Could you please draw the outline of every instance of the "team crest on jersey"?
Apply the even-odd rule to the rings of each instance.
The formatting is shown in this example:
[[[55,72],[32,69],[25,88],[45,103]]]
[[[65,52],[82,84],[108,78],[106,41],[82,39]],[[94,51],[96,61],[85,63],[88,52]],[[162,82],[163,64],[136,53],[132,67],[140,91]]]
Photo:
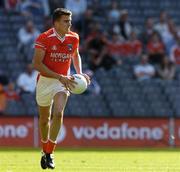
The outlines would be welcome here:
[[[72,51],[72,49],[73,45],[71,44],[67,44],[68,50],[71,51]]]
[[[54,44],[51,48],[51,50],[57,50],[57,46],[55,45]]]

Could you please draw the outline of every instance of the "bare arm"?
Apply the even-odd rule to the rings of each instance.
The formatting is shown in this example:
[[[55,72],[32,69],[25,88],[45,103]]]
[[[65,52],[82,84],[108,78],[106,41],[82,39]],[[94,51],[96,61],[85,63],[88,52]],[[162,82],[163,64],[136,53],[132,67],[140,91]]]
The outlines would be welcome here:
[[[33,63],[34,69],[35,69],[41,73],[42,74],[48,77],[59,79],[60,77],[60,75],[54,72],[48,68],[43,64],[43,60],[45,55],[45,51],[41,49],[35,49],[35,51],[33,59]]]
[[[75,57],[73,59],[73,64],[77,74],[82,74],[86,79],[88,84],[90,84],[90,79],[88,75],[83,73],[82,72],[82,63],[80,55],[78,50],[77,48],[74,54]]]
[[[82,63],[80,55],[78,50],[77,48],[74,54],[75,57],[73,59],[73,64],[76,71],[76,73],[81,74],[82,74]]]

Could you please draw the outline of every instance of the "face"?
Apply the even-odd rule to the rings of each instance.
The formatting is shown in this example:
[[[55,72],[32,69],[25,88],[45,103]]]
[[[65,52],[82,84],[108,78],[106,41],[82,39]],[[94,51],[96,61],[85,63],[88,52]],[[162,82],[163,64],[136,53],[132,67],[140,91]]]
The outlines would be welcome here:
[[[31,64],[28,64],[27,67],[27,73],[30,74],[33,72],[33,68]]]
[[[161,12],[160,17],[160,21],[165,22],[167,18],[167,13],[165,12]]]
[[[164,57],[163,60],[163,64],[168,64],[169,62],[167,57]]]
[[[148,18],[146,22],[146,27],[149,28],[153,28],[154,23],[152,18]]]
[[[8,86],[8,90],[14,90],[14,83],[9,83]]]
[[[152,40],[154,43],[159,42],[159,38],[157,34],[153,34],[151,40],[152,38]]]
[[[26,28],[28,32],[32,32],[34,27],[34,26],[32,21],[28,21],[26,25]]]
[[[148,61],[148,56],[144,55],[141,57],[141,62],[142,64],[146,64]]]
[[[72,19],[71,16],[66,15],[62,15],[59,19],[60,20],[55,21],[54,25],[55,25],[56,30],[63,35],[68,33],[70,30],[72,24],[71,23]]]
[[[136,40],[137,37],[135,32],[131,32],[130,37],[131,40]]]

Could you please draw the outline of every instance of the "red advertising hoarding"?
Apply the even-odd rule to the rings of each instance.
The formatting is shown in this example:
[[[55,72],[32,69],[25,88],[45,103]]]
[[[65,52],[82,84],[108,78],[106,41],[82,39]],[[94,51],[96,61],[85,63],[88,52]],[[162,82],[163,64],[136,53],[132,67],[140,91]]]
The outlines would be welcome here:
[[[165,147],[169,145],[169,135],[168,120],[164,119],[123,119],[105,119],[107,118],[101,119],[91,119],[67,118],[64,120],[64,124],[59,135],[58,140],[58,144],[61,146],[67,146],[98,147],[120,147],[124,146],[131,147]]]
[[[180,144],[180,119],[176,119],[175,121],[175,125],[174,136],[170,136],[173,137],[175,145],[176,146],[178,146],[179,148]]]
[[[140,118],[142,119],[110,118],[65,118],[64,123],[58,136],[58,146],[65,147],[129,147],[165,147],[169,146],[169,134],[168,119],[155,119]],[[26,147],[34,147],[38,146],[39,142],[38,129],[38,118],[27,118],[23,117],[13,118],[11,117],[7,118],[3,117],[5,118],[0,118],[0,146],[8,146],[19,147],[17,146]]]
[[[37,128],[33,125],[36,124],[33,118],[31,116],[30,118],[24,117],[6,117],[8,118],[2,117],[4,118],[0,118],[0,146],[21,147],[25,146],[28,147],[33,147],[35,144],[36,139],[34,139],[35,129]]]

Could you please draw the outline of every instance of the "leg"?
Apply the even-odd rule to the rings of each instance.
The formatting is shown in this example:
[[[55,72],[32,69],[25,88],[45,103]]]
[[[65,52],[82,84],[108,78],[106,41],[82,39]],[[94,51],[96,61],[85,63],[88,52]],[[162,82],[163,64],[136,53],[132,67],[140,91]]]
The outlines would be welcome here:
[[[50,118],[50,106],[42,107],[43,106],[38,106],[39,112],[39,126],[40,130],[41,140],[45,142],[48,140],[48,137],[50,125],[49,126]]]
[[[63,114],[64,110],[68,97],[68,95],[67,94],[63,92],[58,92],[54,97],[53,111],[53,115],[52,122],[50,128],[49,139],[46,151],[47,167],[53,169],[55,168],[55,166],[52,154],[54,150],[55,149],[57,136],[58,134],[63,121]]]
[[[61,126],[63,121],[63,117],[64,109],[65,108],[68,97],[66,93],[62,92],[60,92],[56,94],[54,98],[53,114],[52,123],[51,123],[49,139],[54,142],[55,142]]]
[[[42,169],[46,169],[47,167],[46,158],[46,154],[45,156],[48,141],[49,127],[50,129],[49,125],[50,121],[50,106],[42,107],[43,106],[38,106],[39,112],[39,126],[41,138],[43,152],[42,153],[41,162],[40,162]]]

